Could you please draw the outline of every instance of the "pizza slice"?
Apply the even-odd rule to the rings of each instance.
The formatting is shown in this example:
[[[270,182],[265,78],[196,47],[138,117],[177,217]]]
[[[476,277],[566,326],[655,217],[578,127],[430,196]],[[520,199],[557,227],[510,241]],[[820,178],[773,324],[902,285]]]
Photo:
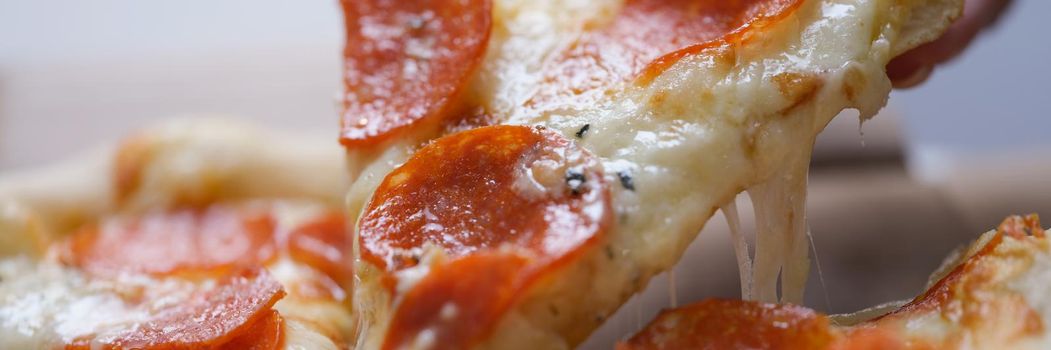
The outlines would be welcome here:
[[[340,193],[346,189],[339,147],[311,139],[269,132],[236,123],[216,121],[174,122],[136,134],[98,157],[0,179],[0,236],[5,243],[0,260],[0,348],[141,349],[343,349],[351,344],[354,324],[349,299],[352,278],[346,217],[339,208]]]
[[[540,1],[343,1],[347,35],[342,140],[355,181],[348,195],[347,216],[356,223],[354,304],[360,320],[357,344],[360,349],[569,348],[578,344],[653,276],[671,267],[707,221],[719,208],[731,209],[734,195],[747,190],[754,200],[759,228],[754,267],[745,251],[741,258],[749,300],[799,302],[809,266],[804,208],[807,167],[814,138],[830,119],[845,109],[857,109],[864,120],[883,107],[891,87],[883,68],[891,58],[938,36],[961,11],[961,1],[791,0],[717,1],[712,0]]]
[[[748,299],[799,301],[807,272],[804,201],[807,163],[814,137],[832,117],[849,107],[870,118],[883,104],[891,87],[882,68],[892,57],[938,36],[960,12],[960,0],[803,0],[405,1],[343,0],[348,39],[341,139],[346,154],[315,148],[313,140],[296,140],[222,125],[176,124],[134,137],[101,160],[0,181],[2,239],[13,247],[0,264],[0,341],[12,347],[144,348],[569,348],[579,343],[654,275],[672,266],[709,217],[746,189],[756,202],[760,230]],[[344,170],[355,180],[340,211]],[[344,260],[352,244],[353,271]],[[353,238],[340,223],[353,223]]]
[[[773,349],[1047,349],[1051,344],[1046,327],[1051,320],[1051,296],[1046,291],[1051,279],[1051,243],[1035,215],[1007,218],[997,230],[986,233],[961,254],[948,260],[944,268],[934,274],[926,291],[911,301],[850,315],[828,317],[801,306],[767,304],[750,301],[728,300],[709,300],[662,313],[639,333],[618,345],[618,349],[723,349],[738,348]]]

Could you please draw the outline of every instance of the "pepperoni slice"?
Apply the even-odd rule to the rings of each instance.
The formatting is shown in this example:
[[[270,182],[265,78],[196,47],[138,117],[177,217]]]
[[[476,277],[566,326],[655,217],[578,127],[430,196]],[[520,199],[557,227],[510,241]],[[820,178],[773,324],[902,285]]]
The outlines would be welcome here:
[[[545,63],[543,80],[539,92],[526,103],[527,107],[540,111],[585,106],[594,102],[604,94],[604,90],[615,84],[631,80],[644,72],[647,77],[653,77],[678,60],[713,42],[725,41],[763,23],[784,17],[800,4],[803,0],[629,0],[615,17],[605,26],[585,34],[561,54]]]
[[[284,335],[283,328],[283,319],[278,311],[274,310],[270,310],[268,315],[252,324],[244,333],[231,341],[221,346],[220,349],[225,350],[271,350],[278,349],[282,344]]]
[[[86,228],[74,234],[67,243],[60,255],[63,261],[94,273],[114,273],[124,271],[161,274],[190,271],[222,271],[237,267],[257,266],[274,255],[275,247],[273,237],[274,223],[268,213],[251,213],[221,206],[212,206],[205,209],[192,209],[149,213],[137,218],[114,218]]]
[[[454,111],[456,96],[468,82],[484,56],[491,28],[491,0],[342,0],[346,24],[347,45],[345,49],[344,80],[346,90],[342,123],[341,142],[348,147],[375,145],[414,125],[435,125]]]
[[[520,126],[491,126],[446,136],[419,150],[410,160],[387,176],[378,188],[360,220],[359,236],[362,258],[373,265],[393,271],[417,265],[422,246],[434,246],[443,250],[449,261],[436,263],[424,279],[400,296],[384,342],[386,349],[425,344],[442,348],[468,348],[485,336],[514,299],[538,277],[578,255],[603,236],[612,221],[608,188],[596,158],[560,135],[545,129]]]
[[[393,270],[415,265],[419,259],[420,248],[426,243],[434,244],[453,257],[463,256],[479,250],[509,248],[538,260],[555,260],[567,257],[586,243],[596,239],[610,222],[609,193],[598,163],[591,155],[562,136],[549,130],[520,126],[491,126],[446,136],[419,150],[411,159],[388,175],[378,188],[360,220],[359,234],[363,258],[375,265]]]
[[[836,340],[829,327],[829,318],[804,307],[789,305],[779,305],[737,300],[718,300],[712,299],[670,311],[664,311],[642,331],[625,342],[618,344],[617,350],[670,349],[819,349],[826,348]]]
[[[303,262],[321,271],[341,284],[348,284],[352,278],[352,260],[347,253],[350,246],[350,235],[346,227],[346,218],[341,212],[333,211],[295,228],[289,235],[287,244],[289,253],[293,259]]]
[[[179,349],[216,347],[235,341],[244,341],[255,346],[256,342],[246,341],[245,336],[259,341],[264,347],[268,339],[280,341],[280,334],[271,334],[267,332],[279,332],[281,327],[275,327],[273,323],[279,323],[281,318],[274,319],[275,315],[271,308],[284,294],[280,284],[262,269],[235,274],[219,282],[216,287],[195,294],[188,300],[171,303],[169,307],[159,310],[154,310],[149,320],[130,326],[126,329],[107,332],[101,335],[80,337],[72,344],[68,345],[66,349],[88,349],[92,348],[115,349]]]
[[[383,345],[383,349],[426,348],[435,350],[452,349],[466,349],[475,344],[496,325],[501,315],[508,307],[516,294],[519,272],[527,265],[527,260],[519,256],[503,254],[481,253],[436,266],[404,296],[404,300],[396,311]]]
[[[346,291],[352,289],[353,277],[353,261],[349,253],[351,245],[350,240],[351,235],[346,226],[346,217],[340,211],[332,211],[294,228],[288,235],[285,244],[287,251],[291,258],[308,266],[320,273],[311,278],[302,278],[286,287],[293,296],[305,298],[319,298],[333,300],[343,300],[347,295]]]

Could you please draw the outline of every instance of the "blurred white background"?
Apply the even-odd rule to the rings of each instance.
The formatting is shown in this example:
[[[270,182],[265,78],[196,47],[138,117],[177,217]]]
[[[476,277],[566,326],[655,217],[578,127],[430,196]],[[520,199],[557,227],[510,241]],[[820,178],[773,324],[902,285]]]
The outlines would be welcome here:
[[[113,139],[157,120],[185,113],[226,113],[283,127],[330,129],[335,141],[337,121],[335,100],[339,77],[343,33],[341,14],[337,0],[246,0],[214,1],[54,0],[44,1],[0,0],[0,169],[45,163],[103,140]]]
[[[961,58],[937,70],[930,81],[918,89],[895,92],[885,113],[864,125],[864,148],[855,118],[839,117],[820,139],[812,171],[809,216],[827,287],[828,301],[816,275],[811,280],[808,306],[840,313],[881,302],[914,295],[937,264],[952,249],[993,226],[1006,214],[1038,212],[1051,219],[1051,73],[1048,63],[1051,47],[1046,18],[1051,11],[1051,0],[1019,0],[998,27],[986,33]],[[101,142],[112,141],[134,129],[171,116],[190,113],[225,113],[285,128],[328,130],[335,144],[337,119],[335,97],[339,82],[342,21],[336,0],[249,0],[209,1],[61,0],[39,1],[0,0],[0,171],[52,162]],[[736,272],[722,220],[718,215],[676,269],[679,305],[711,296],[734,297],[737,293]],[[666,275],[628,305],[586,345],[590,348],[603,348],[646,322],[661,308],[671,305]]]

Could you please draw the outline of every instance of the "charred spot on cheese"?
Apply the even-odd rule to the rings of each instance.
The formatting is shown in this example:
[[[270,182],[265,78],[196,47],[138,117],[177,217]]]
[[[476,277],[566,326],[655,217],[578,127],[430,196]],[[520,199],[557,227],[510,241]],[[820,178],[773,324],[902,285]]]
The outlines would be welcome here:
[[[628,170],[623,170],[616,173],[622,186],[626,189],[633,191],[635,190],[634,179]]]
[[[488,43],[491,26],[491,2],[486,0],[452,1],[411,0],[407,1],[343,0],[347,43],[344,53],[344,95],[341,141],[346,147],[363,147],[377,145],[411,128],[439,129],[444,119],[458,117],[457,98],[482,60]]]
[[[566,184],[573,195],[578,195],[582,193],[587,182],[587,178],[583,173],[576,169],[568,169],[565,178]]]
[[[589,130],[590,128],[590,124],[584,124],[575,134],[576,138],[583,139],[586,134]]]

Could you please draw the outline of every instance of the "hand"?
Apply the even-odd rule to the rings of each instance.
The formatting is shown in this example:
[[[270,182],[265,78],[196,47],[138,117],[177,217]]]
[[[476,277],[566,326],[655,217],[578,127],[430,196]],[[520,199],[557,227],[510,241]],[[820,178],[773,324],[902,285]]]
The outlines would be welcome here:
[[[887,73],[895,88],[907,88],[917,86],[926,80],[936,66],[952,59],[961,53],[974,39],[980,32],[994,24],[1012,1],[1008,0],[965,0],[964,14],[938,39],[913,49],[892,60],[887,66]]]

